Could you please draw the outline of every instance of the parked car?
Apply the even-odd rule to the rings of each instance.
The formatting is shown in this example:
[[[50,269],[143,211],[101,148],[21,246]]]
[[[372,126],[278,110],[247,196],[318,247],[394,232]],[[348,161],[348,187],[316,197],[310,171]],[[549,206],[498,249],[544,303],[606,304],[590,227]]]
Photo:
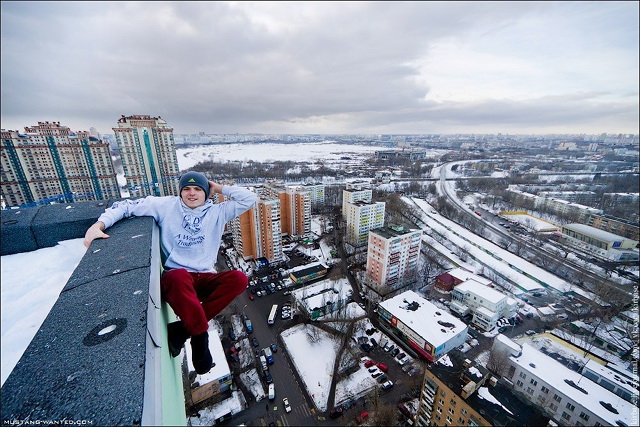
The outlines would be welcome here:
[[[386,373],[388,371],[388,367],[384,364],[379,362],[375,364],[380,370]]]
[[[271,350],[273,353],[277,353],[277,347],[275,343],[271,343],[270,346]]]
[[[373,366],[374,364],[375,363],[371,360],[367,360],[366,362],[365,360],[364,366],[365,368],[369,368]]]
[[[394,357],[395,357],[399,354],[400,350],[399,348],[396,348],[389,353]]]
[[[229,338],[232,340],[236,340],[236,336],[234,332],[230,328],[229,333]]]
[[[258,348],[260,345],[258,340],[256,339],[258,338],[253,337],[252,339],[252,343],[255,348]]]
[[[267,383],[267,384],[271,384],[273,381],[272,377],[268,372],[265,377],[265,379]]]
[[[370,344],[364,343],[360,345],[362,349],[366,352],[372,351],[371,350],[372,348]]]
[[[528,330],[524,333],[529,336],[536,334],[537,333],[533,330]]]
[[[379,383],[382,383],[388,380],[388,379],[387,375],[383,374],[376,378]]]
[[[391,388],[394,385],[392,381],[390,380],[382,384],[382,388],[383,390],[387,390]]]
[[[368,368],[368,372],[373,373],[379,372],[380,371],[378,367],[376,366],[371,366]]]
[[[329,411],[329,414],[330,418],[334,418],[334,419],[342,416],[343,414],[343,408],[340,406],[336,406]]]
[[[368,417],[368,412],[364,411],[366,412],[362,412],[360,415],[356,416],[355,421],[356,419],[357,424],[361,424],[365,422]]]
[[[377,377],[384,374],[380,371],[378,371],[373,373],[370,375],[374,378],[378,378]]]
[[[392,352],[395,348],[395,345],[393,344],[391,344],[387,349],[385,346],[385,350],[388,352]]]
[[[400,353],[396,356],[397,360],[401,360],[405,358],[406,356],[407,355],[403,352]]]

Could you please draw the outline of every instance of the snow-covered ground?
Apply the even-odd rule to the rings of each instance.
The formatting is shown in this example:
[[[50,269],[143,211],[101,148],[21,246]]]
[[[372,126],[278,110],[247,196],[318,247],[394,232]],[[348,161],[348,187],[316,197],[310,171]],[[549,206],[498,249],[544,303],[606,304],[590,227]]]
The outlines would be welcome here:
[[[317,408],[322,411],[327,410],[327,402],[332,379],[333,368],[339,346],[339,342],[337,338],[316,326],[304,324],[300,324],[280,333],[288,353],[305,386],[308,393]]]
[[[187,148],[177,148],[176,153],[180,170],[188,169],[203,161],[225,162],[230,161],[251,161],[262,162],[283,161],[306,162],[322,162],[324,166],[346,164],[360,163],[363,157],[367,157],[384,148],[376,146],[337,144],[337,143],[325,142],[327,143],[309,143],[301,144],[267,143],[262,144],[254,143],[238,144],[210,145]],[[345,157],[351,157],[348,161]]]
[[[1,363],[1,383],[3,384],[15,366],[40,327],[75,269],[86,252],[82,239],[74,239],[60,242],[54,247],[40,249],[35,251],[3,256],[0,261],[1,335],[0,357]]]

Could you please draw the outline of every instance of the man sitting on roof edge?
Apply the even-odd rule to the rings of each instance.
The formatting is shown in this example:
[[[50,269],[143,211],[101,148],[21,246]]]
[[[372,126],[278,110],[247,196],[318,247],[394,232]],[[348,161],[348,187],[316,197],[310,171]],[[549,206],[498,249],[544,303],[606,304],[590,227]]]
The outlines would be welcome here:
[[[187,339],[191,336],[192,361],[197,374],[204,374],[215,366],[208,345],[208,321],[214,317],[247,288],[248,278],[243,272],[236,270],[217,273],[214,266],[226,223],[251,208],[257,200],[257,195],[245,188],[218,184],[208,180],[203,174],[191,171],[181,176],[179,182],[180,196],[149,196],[140,199],[117,202],[107,209],[85,233],[84,244],[88,249],[94,239],[110,237],[103,232],[121,219],[132,216],[152,216],[160,227],[160,239],[164,271],[160,283],[162,296],[181,320],[168,324],[169,348],[172,357],[177,357]],[[228,200],[215,204],[208,198],[211,193],[223,194]]]

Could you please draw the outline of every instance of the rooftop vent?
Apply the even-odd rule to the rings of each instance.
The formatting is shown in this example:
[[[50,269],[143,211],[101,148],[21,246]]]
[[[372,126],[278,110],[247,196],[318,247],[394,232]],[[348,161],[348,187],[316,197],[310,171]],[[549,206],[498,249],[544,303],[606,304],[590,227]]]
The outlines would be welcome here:
[[[444,327],[451,328],[455,327],[455,325],[451,323],[438,320],[437,323]]]
[[[619,413],[610,403],[601,401],[599,403],[606,409],[611,412],[615,414],[619,414]]]
[[[435,314],[439,316],[442,314],[438,311],[436,311]]]
[[[533,367],[531,368],[536,368],[536,365],[533,363],[529,363],[529,366]]]
[[[565,379],[564,382],[569,385],[585,394],[588,394],[588,392],[573,381],[571,380]]]
[[[415,311],[421,306],[415,301],[409,303],[406,299],[402,301],[407,304],[406,309],[408,310]]]

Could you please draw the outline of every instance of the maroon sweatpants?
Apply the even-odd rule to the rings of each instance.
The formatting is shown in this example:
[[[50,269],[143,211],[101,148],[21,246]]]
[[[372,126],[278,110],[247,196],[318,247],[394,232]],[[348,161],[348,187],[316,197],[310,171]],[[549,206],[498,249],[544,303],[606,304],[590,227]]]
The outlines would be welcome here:
[[[192,336],[206,332],[208,328],[208,321],[221,312],[232,300],[246,289],[248,282],[247,276],[243,272],[236,270],[217,273],[195,273],[189,272],[184,269],[174,269],[165,272],[161,278],[161,289],[163,297],[182,321],[186,329]]]

